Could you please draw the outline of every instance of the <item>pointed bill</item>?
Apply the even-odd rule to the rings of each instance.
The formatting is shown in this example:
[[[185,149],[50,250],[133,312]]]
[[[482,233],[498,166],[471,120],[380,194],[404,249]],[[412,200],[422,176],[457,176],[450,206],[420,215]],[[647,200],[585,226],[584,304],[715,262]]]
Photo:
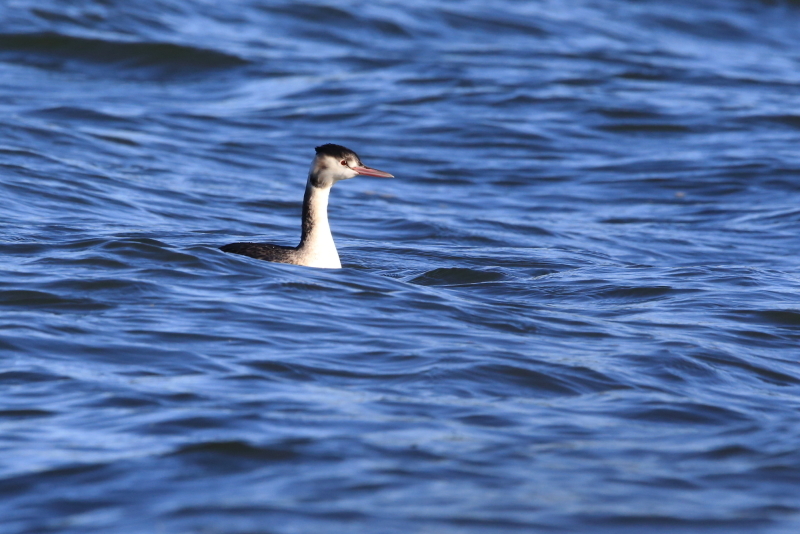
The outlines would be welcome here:
[[[377,177],[392,178],[395,177],[391,174],[383,171],[368,167],[364,166],[355,166],[351,169],[355,171],[360,175],[370,176]]]

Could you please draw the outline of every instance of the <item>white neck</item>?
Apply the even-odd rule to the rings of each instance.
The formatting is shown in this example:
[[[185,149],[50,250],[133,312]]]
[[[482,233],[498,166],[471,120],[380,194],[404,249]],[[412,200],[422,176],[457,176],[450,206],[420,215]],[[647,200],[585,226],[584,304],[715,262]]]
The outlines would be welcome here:
[[[303,206],[302,235],[300,243],[297,248],[298,257],[301,265],[324,268],[342,268],[328,222],[327,209],[330,187],[315,187],[309,178],[306,188]]]

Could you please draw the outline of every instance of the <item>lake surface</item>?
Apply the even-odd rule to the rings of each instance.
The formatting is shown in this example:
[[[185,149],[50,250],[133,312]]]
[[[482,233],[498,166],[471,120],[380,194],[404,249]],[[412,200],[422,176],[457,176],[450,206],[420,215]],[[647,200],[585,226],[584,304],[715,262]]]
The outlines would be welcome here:
[[[652,1],[233,1],[13,0],[0,7],[0,529],[1,533],[353,533],[642,532],[797,533],[800,520],[800,3],[746,0]],[[316,144],[342,143],[397,179],[356,178],[332,189],[330,219],[344,269],[324,270],[270,263],[222,253],[216,247],[236,240],[297,244],[304,184]]]

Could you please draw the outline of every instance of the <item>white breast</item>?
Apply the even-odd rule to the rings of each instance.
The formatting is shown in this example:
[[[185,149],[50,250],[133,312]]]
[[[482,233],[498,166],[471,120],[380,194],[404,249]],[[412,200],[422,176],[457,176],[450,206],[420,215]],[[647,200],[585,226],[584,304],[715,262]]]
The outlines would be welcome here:
[[[313,187],[308,202],[308,212],[312,223],[310,231],[303,238],[297,249],[297,263],[301,265],[323,268],[341,268],[341,264],[328,221],[327,210],[330,188],[319,188]]]

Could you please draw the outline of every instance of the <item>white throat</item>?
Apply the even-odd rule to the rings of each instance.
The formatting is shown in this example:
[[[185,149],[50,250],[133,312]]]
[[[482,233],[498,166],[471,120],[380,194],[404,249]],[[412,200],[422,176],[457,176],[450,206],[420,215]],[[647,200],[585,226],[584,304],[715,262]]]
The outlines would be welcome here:
[[[328,220],[327,211],[330,187],[319,187],[313,186],[309,178],[306,188],[303,207],[302,235],[301,241],[297,248],[297,255],[298,263],[302,265],[321,268],[341,268],[341,264],[331,232]]]

